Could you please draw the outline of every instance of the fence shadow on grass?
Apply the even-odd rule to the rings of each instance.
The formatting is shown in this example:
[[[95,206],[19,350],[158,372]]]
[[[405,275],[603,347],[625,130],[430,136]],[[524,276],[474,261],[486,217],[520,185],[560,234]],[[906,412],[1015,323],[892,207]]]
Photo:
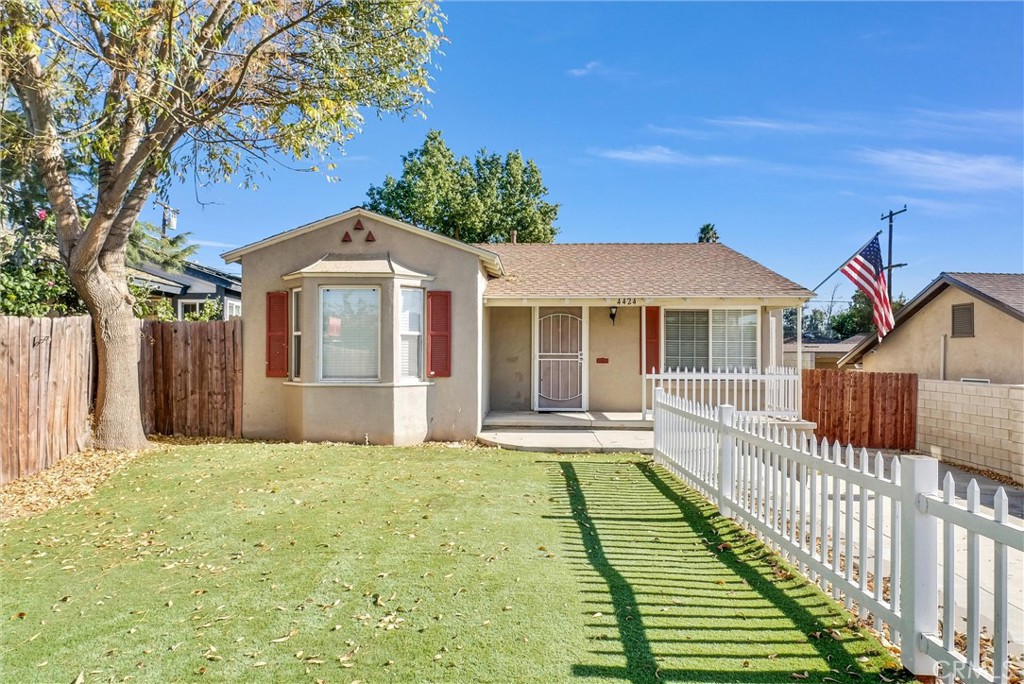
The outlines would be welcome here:
[[[593,645],[590,662],[573,666],[575,677],[636,682],[794,682],[793,673],[810,672],[810,682],[830,676],[841,681],[860,681],[865,674],[858,658],[872,653],[872,642],[853,632],[842,629],[842,642],[830,637],[827,630],[847,619],[828,598],[799,578],[778,578],[767,560],[753,560],[765,554],[759,542],[737,532],[698,496],[648,464],[633,462],[559,462],[550,475],[554,501],[567,504],[562,520],[563,546],[581,583],[587,637]],[[717,548],[726,539],[733,548]]]

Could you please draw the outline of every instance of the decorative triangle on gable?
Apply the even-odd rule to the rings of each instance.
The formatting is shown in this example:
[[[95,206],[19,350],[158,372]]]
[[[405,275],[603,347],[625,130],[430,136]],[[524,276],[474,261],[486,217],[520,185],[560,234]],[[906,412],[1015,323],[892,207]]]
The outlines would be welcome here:
[[[367,234],[365,241],[370,242],[375,242],[375,238],[372,232],[373,231],[368,231]]]
[[[342,237],[342,241],[343,243],[352,241],[352,237],[347,230]]]
[[[363,230],[364,228],[362,224],[360,219],[357,219],[357,220],[354,225],[353,229],[356,230]]]

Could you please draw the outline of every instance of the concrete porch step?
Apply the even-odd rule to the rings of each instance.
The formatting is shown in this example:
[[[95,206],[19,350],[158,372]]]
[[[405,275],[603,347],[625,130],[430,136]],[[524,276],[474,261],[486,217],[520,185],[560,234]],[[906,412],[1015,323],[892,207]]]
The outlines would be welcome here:
[[[653,431],[638,429],[617,430],[613,429],[541,429],[515,428],[513,429],[485,429],[478,436],[478,441],[485,445],[514,450],[549,453],[653,453]]]
[[[596,411],[578,412],[495,411],[488,414],[483,421],[483,430],[563,430],[628,431],[653,431],[653,422],[650,418],[645,419],[640,412],[600,412]]]

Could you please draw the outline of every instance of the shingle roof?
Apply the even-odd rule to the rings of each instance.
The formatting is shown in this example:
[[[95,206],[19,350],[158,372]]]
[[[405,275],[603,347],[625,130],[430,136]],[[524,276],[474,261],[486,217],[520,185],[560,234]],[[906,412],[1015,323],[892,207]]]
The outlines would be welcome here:
[[[1024,316],[1024,274],[984,273],[964,273],[950,272],[945,274],[952,279],[1000,304],[1015,310]]]
[[[629,296],[652,297],[813,297],[812,292],[724,245],[716,243],[583,243],[577,244],[501,243],[477,245],[500,256],[506,275],[489,281],[484,295],[491,297],[616,297]]]

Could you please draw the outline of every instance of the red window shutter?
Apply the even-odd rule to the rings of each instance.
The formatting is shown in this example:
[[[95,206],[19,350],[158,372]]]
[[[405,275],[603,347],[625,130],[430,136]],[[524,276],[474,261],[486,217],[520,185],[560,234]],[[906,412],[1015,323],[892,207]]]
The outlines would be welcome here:
[[[427,377],[451,377],[451,291],[427,291]]]
[[[288,377],[289,363],[289,345],[290,329],[289,306],[289,293],[285,291],[273,291],[267,293],[266,338],[266,377]]]
[[[646,309],[646,336],[643,342],[646,353],[646,368],[641,368],[641,373],[649,373],[653,367],[657,371],[661,371],[660,342],[660,332],[661,308],[648,306]]]

